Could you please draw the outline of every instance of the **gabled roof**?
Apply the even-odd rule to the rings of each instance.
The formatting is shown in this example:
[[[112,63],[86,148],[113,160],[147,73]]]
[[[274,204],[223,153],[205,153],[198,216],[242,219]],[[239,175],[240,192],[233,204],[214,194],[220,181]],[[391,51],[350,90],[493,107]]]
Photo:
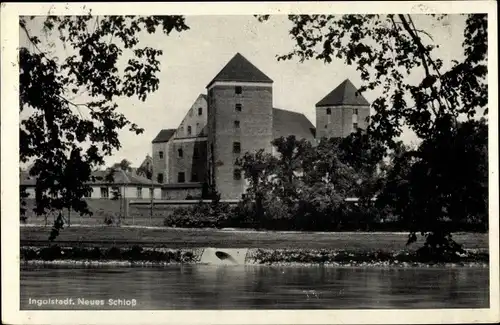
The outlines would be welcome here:
[[[153,163],[153,161],[152,157],[147,154],[145,158],[141,164],[140,164],[139,168],[145,168]]]
[[[310,122],[304,114],[285,110],[276,108],[273,108],[273,138],[286,137],[290,135],[295,135],[297,139],[305,139],[309,141],[313,142],[315,138],[315,129],[314,125]]]
[[[162,129],[158,134],[153,140],[152,143],[155,143],[168,142],[169,140],[174,134],[176,130],[177,129]]]
[[[238,52],[226,65],[215,77],[207,86],[207,88],[211,86],[215,81],[228,81],[251,82],[259,82],[272,83],[273,81],[266,75]]]
[[[371,104],[360,94],[356,95],[357,89],[348,78],[343,82],[316,104],[316,106],[337,106],[341,105],[364,106],[368,106]]]

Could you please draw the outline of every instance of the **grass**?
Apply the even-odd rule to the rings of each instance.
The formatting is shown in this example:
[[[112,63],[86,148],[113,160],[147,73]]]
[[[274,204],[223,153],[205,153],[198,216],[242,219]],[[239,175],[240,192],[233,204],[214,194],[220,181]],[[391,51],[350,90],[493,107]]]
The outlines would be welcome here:
[[[96,227],[78,227],[72,226],[62,230],[55,242],[61,245],[67,243],[79,243],[91,246],[127,246],[138,244],[145,247],[160,246],[175,248],[209,247],[242,248],[283,249],[338,249],[372,251],[377,250],[392,251],[405,249],[414,250],[421,246],[423,238],[419,237],[419,241],[409,246],[405,246],[407,239],[407,233],[347,232],[318,233],[312,232],[234,231],[230,230],[198,229],[149,228],[100,226]],[[46,245],[51,227],[32,226],[20,228],[21,245],[42,244]],[[476,233],[459,233],[454,235],[454,239],[468,249],[488,250],[488,234]]]

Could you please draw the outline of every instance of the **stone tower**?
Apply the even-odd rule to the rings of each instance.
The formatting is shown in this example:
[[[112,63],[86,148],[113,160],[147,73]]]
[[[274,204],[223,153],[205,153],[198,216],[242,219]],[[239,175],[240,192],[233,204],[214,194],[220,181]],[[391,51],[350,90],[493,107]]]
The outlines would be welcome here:
[[[221,195],[222,199],[239,199],[246,188],[243,172],[235,166],[236,159],[242,156],[247,152],[252,152],[259,148],[272,152],[271,143],[273,135],[273,104],[272,89],[273,81],[245,58],[241,54],[237,53],[207,86],[208,100],[208,137],[207,141],[208,151],[208,175],[209,181]]]
[[[366,130],[369,122],[370,110],[370,103],[361,95],[356,95],[357,88],[347,79],[316,104],[316,137],[318,140],[324,137],[346,137],[358,128]]]

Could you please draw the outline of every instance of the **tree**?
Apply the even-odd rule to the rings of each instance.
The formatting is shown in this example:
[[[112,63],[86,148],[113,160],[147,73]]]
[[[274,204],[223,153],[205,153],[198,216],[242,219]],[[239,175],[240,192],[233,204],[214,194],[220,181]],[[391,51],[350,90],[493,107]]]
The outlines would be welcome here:
[[[459,116],[472,117],[483,108],[486,115],[488,97],[486,80],[487,70],[487,14],[472,14],[466,15],[463,46],[463,58],[460,62],[455,60],[447,71],[443,71],[443,60],[434,56],[433,50],[440,46],[434,43],[430,33],[417,27],[411,15],[289,15],[292,26],[289,32],[295,44],[294,49],[287,54],[278,56],[278,60],[289,60],[296,57],[302,62],[311,59],[321,60],[328,64],[334,59],[342,60],[348,65],[355,65],[364,83],[359,92],[377,88],[382,90],[382,95],[373,102],[372,107],[376,113],[371,116],[369,132],[392,147],[396,138],[401,135],[403,126],[408,126],[421,139],[432,137],[441,118],[451,118],[456,126]],[[408,77],[419,73],[419,68],[423,75],[421,82],[413,85]],[[438,23],[447,15],[429,15]],[[257,16],[261,22],[267,20],[270,16]]]
[[[172,31],[182,32],[188,29],[183,16],[94,16],[90,14],[83,16],[47,16],[41,22],[40,17],[21,17],[19,23],[21,32],[25,34],[31,44],[19,48],[20,84],[20,113],[25,115],[20,124],[20,162],[35,162],[29,174],[36,177],[36,214],[43,214],[50,210],[71,209],[81,214],[91,214],[82,196],[89,189],[87,183],[91,178],[91,171],[104,163],[103,158],[121,147],[117,132],[125,128],[138,134],[144,131],[118,111],[116,99],[123,96],[135,96],[144,102],[148,95],[158,89],[159,81],[156,75],[160,70],[158,58],[163,52],[150,47],[140,48],[139,43],[139,33],[143,30],[149,34],[160,30],[168,36]],[[70,53],[63,59],[52,56],[49,50],[56,42]],[[85,94],[88,99],[86,103],[75,103],[70,96]],[[60,212],[54,227],[56,234],[65,222]],[[42,43],[41,33],[48,39],[57,37],[55,43]],[[124,67],[119,64],[119,59],[129,57]]]
[[[132,169],[131,164],[132,166],[132,163],[126,159],[122,159],[119,163],[115,163],[112,168],[116,169],[120,169],[124,171],[131,171]]]
[[[482,225],[487,225],[488,207],[488,156],[487,152],[488,134],[488,128],[485,118],[478,121],[473,120],[459,123],[458,128],[451,131],[441,132],[434,137],[426,140],[415,150],[405,152],[397,158],[395,166],[389,173],[386,186],[380,197],[380,204],[393,206],[395,212],[409,228],[410,232],[409,243],[415,242],[418,231],[428,238],[425,248],[428,252],[439,255],[451,253],[462,248],[452,240],[450,229],[457,229],[463,224]],[[449,121],[449,127],[442,126],[443,131],[448,129],[453,122]]]
[[[246,191],[245,196],[240,205],[241,214],[250,215],[251,222],[255,224],[260,223],[260,224],[265,223],[267,215],[266,212],[266,203],[273,191],[272,177],[275,173],[275,169],[276,159],[271,154],[267,153],[262,149],[261,149],[254,153],[246,153],[241,157],[237,159],[235,165],[240,167],[243,172],[244,178],[248,180],[249,185]]]
[[[292,210],[294,203],[298,198],[301,185],[301,178],[304,172],[305,163],[307,162],[313,150],[310,142],[304,139],[299,140],[293,135],[286,137],[281,137],[274,140],[271,143],[276,149],[278,156],[275,162],[274,174],[275,184],[275,193]]]
[[[439,161],[424,153],[432,149],[430,143],[452,139],[458,133],[460,119],[471,120],[482,113],[486,116],[488,111],[487,73],[487,14],[465,14],[463,58],[452,61],[449,69],[443,69],[443,59],[436,57],[434,50],[440,46],[434,43],[429,31],[419,29],[412,15],[390,15],[292,15],[288,17],[292,25],[289,32],[294,43],[294,49],[286,54],[278,56],[278,60],[297,58],[302,62],[313,59],[328,63],[335,59],[342,60],[348,65],[355,65],[364,83],[359,92],[378,89],[383,93],[371,104],[375,113],[371,117],[368,132],[374,138],[381,141],[390,148],[395,148],[397,138],[402,134],[402,129],[405,125],[426,143],[416,154],[420,162],[413,166],[411,175],[425,176],[416,172],[418,168],[429,171],[442,168]],[[431,183],[439,189],[427,187],[420,193],[429,199],[414,201],[427,205],[418,207],[432,210],[432,214],[418,209],[413,218],[421,220],[413,224],[428,238],[441,237],[433,245],[448,238],[451,232],[438,227],[436,221],[447,214],[439,209],[439,204],[450,211],[465,207],[455,199],[453,189],[445,183],[452,180],[447,177],[439,177]],[[485,192],[469,193],[476,198],[466,201],[471,204],[484,200]],[[408,187],[425,182],[421,179],[410,177]],[[439,24],[446,15],[427,15]],[[420,82],[412,83],[410,76],[416,77],[421,74]],[[260,21],[266,21],[270,16],[258,16]],[[410,242],[414,237],[414,228],[410,234]],[[432,196],[439,196],[438,202]],[[439,142],[441,147],[446,142]]]

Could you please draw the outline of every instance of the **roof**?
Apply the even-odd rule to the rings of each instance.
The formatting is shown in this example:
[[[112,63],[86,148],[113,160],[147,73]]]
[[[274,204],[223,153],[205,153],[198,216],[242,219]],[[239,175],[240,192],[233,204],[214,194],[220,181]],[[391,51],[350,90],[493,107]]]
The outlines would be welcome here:
[[[145,177],[139,175],[135,173],[117,168],[113,170],[113,184],[122,185],[149,185],[153,184],[157,185],[160,183],[153,182]],[[96,178],[95,180],[89,183],[96,185],[101,184],[111,184],[106,179],[106,175],[110,174],[108,169],[104,171],[96,171],[92,173],[92,176]]]
[[[318,106],[337,106],[341,105],[364,106],[368,106],[371,104],[360,94],[356,94],[357,88],[353,85],[349,79],[346,79],[338,86],[315,105]]]
[[[139,167],[140,168],[145,168],[153,163],[153,161],[152,157],[148,154],[143,161]]]
[[[261,82],[272,83],[273,81],[266,75],[238,52],[226,65],[215,77],[207,86],[207,88],[216,81],[228,81],[251,82]]]
[[[295,135],[297,139],[305,139],[309,141],[313,142],[315,138],[315,129],[314,125],[310,122],[304,114],[285,110],[276,108],[273,108],[273,138],[286,137],[290,135]]]
[[[176,130],[177,129],[162,129],[158,134],[152,141],[152,143],[155,143],[168,142],[169,140],[174,134]]]
[[[105,177],[109,174],[109,170],[103,170],[93,171],[91,176],[95,178],[88,183],[91,185],[109,185],[113,184],[120,185],[139,185],[150,186],[151,184],[158,185],[162,185],[152,181],[144,177],[131,172],[120,169],[113,169],[113,182],[108,182]],[[20,172],[20,185],[25,186],[36,186],[36,177],[31,176],[26,172]]]

